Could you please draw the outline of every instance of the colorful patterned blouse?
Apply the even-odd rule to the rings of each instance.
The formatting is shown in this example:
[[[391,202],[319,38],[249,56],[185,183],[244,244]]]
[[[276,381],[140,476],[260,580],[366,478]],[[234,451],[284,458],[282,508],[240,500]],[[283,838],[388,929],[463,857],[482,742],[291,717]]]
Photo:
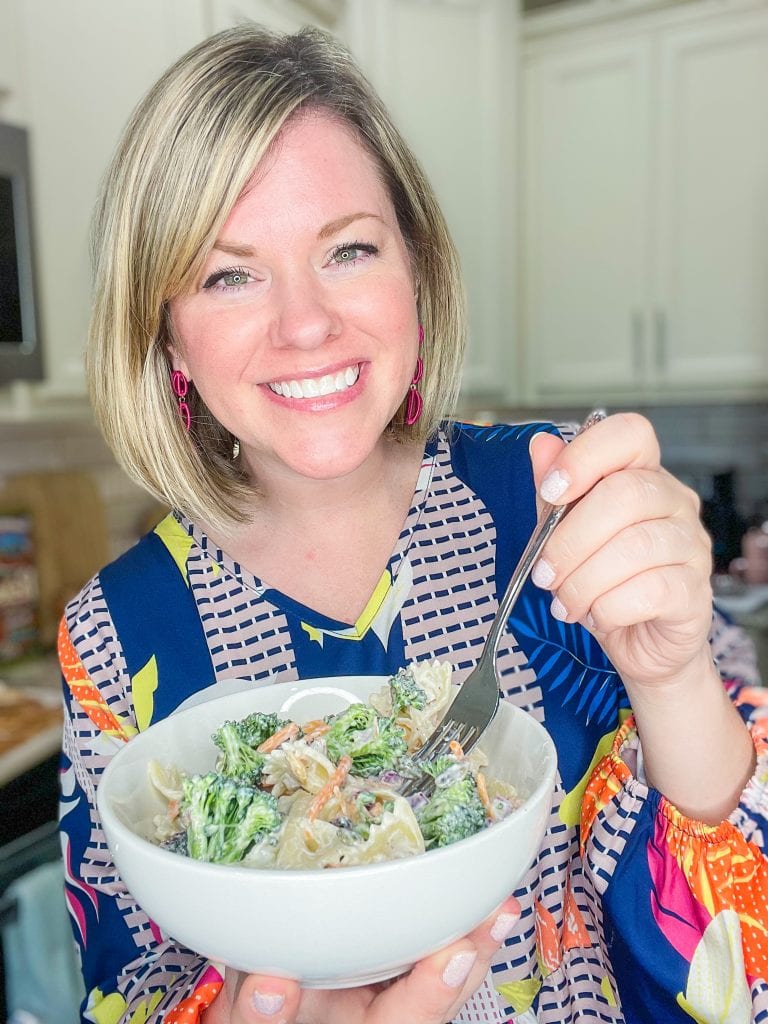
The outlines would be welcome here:
[[[229,688],[344,674],[386,675],[417,659],[449,660],[461,681],[476,662],[508,577],[535,523],[535,501],[528,446],[532,434],[548,425],[457,427],[427,445],[413,503],[396,546],[365,611],[354,624],[334,621],[280,593],[230,559],[191,522],[171,515],[134,548],[92,580],[66,610],[59,639],[67,714],[63,759],[61,817],[67,876],[66,893],[88,993],[82,1019],[100,1024],[194,1021],[219,991],[223,970],[165,936],[133,900],[115,872],[95,807],[94,792],[109,757],[133,736],[207,688],[213,697]],[[641,752],[623,684],[589,632],[551,617],[549,594],[528,583],[513,614],[498,657],[503,695],[545,724],[559,751],[559,775],[550,822],[537,859],[517,893],[523,910],[517,930],[497,955],[484,985],[460,1012],[458,1022],[688,1024],[692,1021],[731,1024],[768,1021],[768,862],[761,851],[768,815],[768,699],[758,685],[750,647],[742,633],[715,615],[712,650],[727,687],[754,736],[759,766],[730,819],[713,828],[686,818],[643,781]]]

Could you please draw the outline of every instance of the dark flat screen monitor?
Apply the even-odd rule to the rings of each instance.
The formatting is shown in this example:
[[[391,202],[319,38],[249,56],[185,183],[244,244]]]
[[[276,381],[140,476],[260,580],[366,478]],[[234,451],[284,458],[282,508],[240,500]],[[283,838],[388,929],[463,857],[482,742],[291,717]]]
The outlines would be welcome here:
[[[31,195],[27,135],[23,128],[0,123],[0,382],[40,379],[43,375],[42,358],[35,288],[31,212]]]

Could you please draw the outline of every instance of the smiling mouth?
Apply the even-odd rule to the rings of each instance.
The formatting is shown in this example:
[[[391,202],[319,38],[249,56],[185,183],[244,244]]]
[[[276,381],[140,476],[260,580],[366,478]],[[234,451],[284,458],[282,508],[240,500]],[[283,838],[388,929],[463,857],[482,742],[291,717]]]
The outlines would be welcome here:
[[[305,399],[321,397],[345,391],[354,385],[358,379],[360,371],[360,365],[348,367],[334,374],[327,374],[319,378],[292,379],[287,381],[269,382],[268,386],[275,394],[296,399]]]

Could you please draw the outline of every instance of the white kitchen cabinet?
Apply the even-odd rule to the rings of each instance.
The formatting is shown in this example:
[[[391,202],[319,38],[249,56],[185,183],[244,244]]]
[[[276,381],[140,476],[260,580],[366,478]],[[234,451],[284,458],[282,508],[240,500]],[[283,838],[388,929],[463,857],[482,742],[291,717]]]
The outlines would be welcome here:
[[[527,395],[532,401],[704,399],[708,397],[752,397],[768,395],[768,133],[768,9],[726,10],[713,17],[711,5],[699,19],[692,4],[685,19],[668,24],[666,13],[592,37],[585,33],[530,53],[524,71],[523,305],[522,326],[526,356]]]
[[[711,388],[765,389],[768,382],[768,9],[701,26],[667,31],[659,39],[657,239],[655,253],[653,382],[658,389]]]
[[[208,13],[208,21],[211,33],[220,31],[244,21],[254,21],[277,32],[294,32],[306,24],[341,33],[347,0],[205,0]]]
[[[615,394],[632,392],[641,369],[642,319],[648,296],[647,250],[648,246],[647,197],[649,178],[649,154],[644,140],[648,132],[651,52],[647,40],[605,42],[591,49],[561,53],[529,64],[525,70],[525,108],[523,134],[522,270],[523,288],[523,332],[528,386],[533,395],[544,400],[589,391],[598,383]]]
[[[518,384],[517,278],[517,69],[519,29],[517,5],[509,0],[350,0],[346,40],[382,97],[433,185],[460,255],[468,298],[469,342],[463,382],[465,397],[515,395]]]

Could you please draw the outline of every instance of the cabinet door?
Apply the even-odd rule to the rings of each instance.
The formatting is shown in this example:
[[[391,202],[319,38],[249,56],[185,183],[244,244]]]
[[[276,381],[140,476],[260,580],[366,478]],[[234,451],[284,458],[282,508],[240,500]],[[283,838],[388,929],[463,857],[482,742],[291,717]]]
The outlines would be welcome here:
[[[464,396],[518,399],[516,310],[517,100],[517,5],[505,0],[356,0],[350,6],[348,43],[385,102],[396,123],[423,166],[435,190],[461,260],[468,301],[469,341],[463,381]]]
[[[313,24],[324,29],[337,31],[343,19],[345,8],[345,0],[206,0],[209,12],[209,23],[213,33],[245,21],[254,21],[272,30],[282,32],[295,32],[306,24]]]
[[[768,371],[768,9],[745,14],[732,12],[708,25],[667,30],[660,37],[660,68],[659,231],[655,291],[658,298],[654,369],[659,389],[735,390],[745,392],[766,387]]]
[[[536,401],[593,396],[595,400],[632,394],[644,374],[645,314],[648,300],[649,186],[650,41],[642,39],[590,43],[569,51],[529,56],[524,72],[524,161],[522,266],[524,286],[523,320],[529,397]]]

